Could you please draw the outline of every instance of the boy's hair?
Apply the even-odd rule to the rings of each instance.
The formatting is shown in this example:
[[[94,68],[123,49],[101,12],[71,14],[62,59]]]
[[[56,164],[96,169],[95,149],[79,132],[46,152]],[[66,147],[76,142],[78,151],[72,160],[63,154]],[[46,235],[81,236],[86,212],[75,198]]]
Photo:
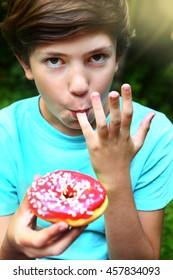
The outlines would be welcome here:
[[[121,56],[127,47],[129,42],[130,35],[129,20],[128,5],[127,0],[10,0],[8,6],[8,10],[6,16],[1,24],[2,33],[6,39],[14,53],[22,59],[27,64],[29,64],[29,56],[36,47],[41,44],[48,44],[56,41],[59,39],[66,39],[78,34],[82,34],[88,31],[96,30],[97,31],[102,30],[108,32],[117,43],[117,56]]]

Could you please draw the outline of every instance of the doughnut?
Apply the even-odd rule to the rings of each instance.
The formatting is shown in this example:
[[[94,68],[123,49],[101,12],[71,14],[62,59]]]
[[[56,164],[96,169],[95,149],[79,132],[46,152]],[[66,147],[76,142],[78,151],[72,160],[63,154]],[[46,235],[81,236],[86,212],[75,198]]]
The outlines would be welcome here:
[[[106,192],[104,188],[100,182],[91,177],[87,175],[77,171],[61,170],[57,170],[57,171],[49,173],[33,182],[27,193],[27,195],[30,207],[36,216],[46,221],[54,223],[59,221],[63,221],[67,222],[69,226],[76,227],[86,225],[90,223],[98,218],[103,214],[106,209],[108,202]]]

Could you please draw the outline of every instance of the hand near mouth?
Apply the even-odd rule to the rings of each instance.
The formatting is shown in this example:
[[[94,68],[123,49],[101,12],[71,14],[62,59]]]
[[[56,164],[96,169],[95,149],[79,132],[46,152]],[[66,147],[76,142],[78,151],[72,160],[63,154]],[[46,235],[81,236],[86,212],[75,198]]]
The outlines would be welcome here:
[[[91,95],[91,100],[94,112],[96,124],[96,130],[93,130],[87,118],[86,113],[80,112],[77,113],[77,117],[87,144],[92,165],[99,180],[103,183],[109,182],[111,176],[115,177],[115,173],[122,169],[126,170],[130,168],[130,164],[133,158],[143,145],[145,139],[150,126],[151,121],[155,114],[152,112],[145,116],[141,123],[141,124],[134,136],[130,136],[130,129],[133,113],[133,109],[131,88],[128,84],[124,84],[121,89],[122,103],[122,111],[120,110],[119,97],[119,93],[114,91],[109,93],[110,121],[107,125],[106,118],[99,93],[95,92]]]

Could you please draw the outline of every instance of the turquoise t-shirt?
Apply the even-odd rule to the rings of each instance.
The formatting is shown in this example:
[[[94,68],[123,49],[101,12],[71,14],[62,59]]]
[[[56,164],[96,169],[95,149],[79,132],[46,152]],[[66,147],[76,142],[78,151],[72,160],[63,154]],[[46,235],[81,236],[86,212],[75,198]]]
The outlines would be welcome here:
[[[39,96],[19,101],[0,111],[0,196],[0,216],[9,215],[15,212],[24,196],[27,189],[31,184],[36,174],[44,175],[49,172],[59,169],[76,170],[96,178],[95,174],[92,168],[85,140],[83,136],[78,136],[72,137],[61,133],[49,124],[42,116],[39,109]],[[149,132],[142,148],[135,157],[131,164],[131,179],[135,202],[138,210],[149,211],[160,209],[166,206],[173,197],[173,127],[171,122],[161,113],[158,112],[154,118]],[[95,260],[108,258],[104,224],[104,215],[97,220],[90,224],[80,236],[64,253],[57,257],[49,257],[59,259],[72,259],[83,260],[90,259]],[[139,126],[142,119],[151,109],[147,108],[134,102],[134,112],[131,130],[132,136]],[[48,226],[47,222],[38,219],[38,225],[43,226]]]

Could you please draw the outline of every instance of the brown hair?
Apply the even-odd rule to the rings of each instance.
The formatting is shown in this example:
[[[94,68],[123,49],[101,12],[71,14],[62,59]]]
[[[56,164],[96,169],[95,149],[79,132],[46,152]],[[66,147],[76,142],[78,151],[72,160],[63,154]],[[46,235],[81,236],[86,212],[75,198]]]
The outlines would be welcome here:
[[[121,56],[128,45],[130,35],[129,28],[129,24],[128,5],[126,0],[48,0],[11,0],[9,3],[7,14],[1,25],[1,29],[4,36],[15,54],[20,57],[28,64],[29,62],[29,56],[36,46],[53,42],[59,39],[68,38],[77,34],[83,33],[89,30],[99,30],[99,29],[108,31],[117,42],[117,56]]]

